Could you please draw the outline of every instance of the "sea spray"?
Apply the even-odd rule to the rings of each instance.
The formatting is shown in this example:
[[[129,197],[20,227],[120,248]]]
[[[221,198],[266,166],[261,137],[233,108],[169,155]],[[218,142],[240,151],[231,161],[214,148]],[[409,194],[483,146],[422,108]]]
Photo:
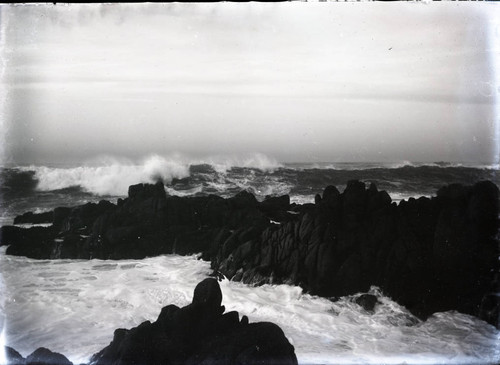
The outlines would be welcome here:
[[[232,196],[242,190],[247,190],[255,194],[260,201],[267,195],[289,194],[292,201],[309,202],[328,185],[334,185],[342,192],[348,180],[360,180],[368,183],[375,183],[380,190],[385,190],[397,201],[411,197],[432,196],[442,186],[451,183],[458,183],[469,185],[481,180],[490,180],[500,184],[498,173],[492,166],[468,167],[457,164],[377,163],[320,163],[310,164],[300,163],[282,164],[267,156],[259,154],[244,156],[223,156],[194,159],[179,155],[163,156],[156,155],[150,156],[137,163],[129,160],[109,157],[93,161],[83,166],[64,167],[50,166],[29,166],[1,169],[2,186],[0,188],[6,197],[5,206],[11,206],[7,195],[17,193],[16,198],[22,193],[29,194],[31,186],[36,187],[36,192],[48,193],[53,192],[73,194],[79,190],[65,191],[71,188],[75,188],[96,198],[103,197],[125,197],[130,185],[140,183],[153,183],[161,179],[169,188],[171,195],[188,196],[214,194],[226,197]]]
[[[18,168],[23,171],[34,171],[37,184],[36,188],[40,191],[52,191],[75,187],[80,187],[83,191],[100,196],[122,196],[127,194],[128,187],[133,184],[142,183],[153,183],[157,181],[161,181],[168,185],[174,179],[181,179],[190,177],[190,166],[207,164],[220,174],[224,174],[235,167],[255,169],[265,172],[271,172],[283,166],[275,160],[262,154],[254,154],[246,156],[224,156],[208,157],[204,159],[191,159],[177,154],[165,157],[157,155],[152,155],[144,159],[138,164],[126,159],[107,157],[94,160],[83,166],[71,167],[28,166]]]
[[[141,183],[153,183],[160,180],[168,184],[173,178],[184,178],[189,176],[189,166],[183,163],[173,159],[168,159],[154,155],[144,161],[142,164],[136,165],[113,162],[109,160],[107,164],[99,166],[82,166],[70,168],[58,168],[42,166],[30,166],[25,169],[35,170],[35,177],[38,182],[37,189],[41,191],[50,191],[73,187],[80,187],[86,192],[101,196],[108,195],[126,195],[130,185]]]
[[[225,173],[235,167],[257,169],[264,172],[273,172],[278,169],[284,167],[284,165],[280,163],[275,159],[264,154],[260,153],[256,153],[240,156],[221,156],[223,155],[207,157],[191,164],[208,164],[212,166],[214,170],[220,173]]]
[[[199,159],[174,154],[166,156],[153,155],[136,162],[124,158],[106,157],[93,160],[78,166],[21,166],[0,168],[0,194],[1,200],[0,221],[1,225],[12,224],[14,217],[29,211],[48,211],[60,206],[74,206],[105,199],[114,202],[119,198],[126,197],[129,185],[145,182],[155,182],[161,179],[166,185],[166,191],[169,195],[186,196],[204,196],[213,194],[226,198],[231,197],[243,190],[251,191],[260,201],[269,195],[274,196],[289,194],[291,202],[300,204],[313,203],[316,194],[321,194],[326,186],[335,185],[342,192],[348,181],[355,179],[363,181],[368,185],[373,182],[381,190],[386,190],[395,202],[421,196],[432,197],[443,185],[454,183],[469,185],[482,180],[491,180],[500,187],[500,176],[493,166],[472,167],[459,164],[423,164],[404,162],[398,164],[382,163],[294,163],[282,164],[267,156],[259,154],[244,156],[222,156]]]
[[[7,320],[6,343],[26,355],[38,347],[44,346],[68,356],[74,363],[85,362],[94,353],[110,343],[115,328],[131,328],[146,320],[155,320],[163,306],[170,304],[183,306],[191,302],[193,290],[197,283],[210,274],[210,264],[194,256],[184,257],[173,255],[137,260],[88,260],[34,260],[1,254],[0,259],[0,271],[6,286],[3,314]],[[354,296],[344,297],[335,302],[306,294],[299,287],[284,285],[268,285],[254,287],[224,279],[221,284],[226,311],[235,310],[249,317],[251,322],[270,321],[278,324],[295,347],[299,362],[303,364],[318,363],[453,363],[493,363],[500,360],[500,332],[490,325],[473,317],[454,312],[438,313],[425,322],[415,320],[407,310],[383,295],[378,289],[372,288],[371,293],[377,296],[379,302],[372,313],[367,312],[353,301]]]

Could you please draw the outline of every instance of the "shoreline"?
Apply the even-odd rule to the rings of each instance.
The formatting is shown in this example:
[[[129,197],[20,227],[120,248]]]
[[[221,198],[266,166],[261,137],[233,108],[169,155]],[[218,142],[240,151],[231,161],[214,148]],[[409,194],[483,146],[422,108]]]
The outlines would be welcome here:
[[[206,197],[167,197],[162,183],[131,185],[126,199],[118,199],[116,205],[107,201],[70,208],[56,208],[51,215],[44,212],[44,219],[52,219],[52,226],[23,229],[15,226],[2,226],[1,245],[10,245],[6,253],[37,258],[106,259],[141,258],[171,253],[187,255],[201,252],[203,260],[210,261],[212,269],[233,280],[259,285],[266,283],[290,283],[301,286],[306,292],[325,297],[337,297],[367,291],[371,285],[376,285],[420,318],[426,318],[433,313],[453,309],[476,316],[498,327],[495,318],[499,305],[495,295],[495,275],[498,271],[498,262],[493,261],[498,248],[498,187],[490,182],[481,182],[469,187],[453,184],[438,190],[436,197],[411,199],[396,204],[385,191],[379,191],[373,183],[366,189],[364,182],[350,181],[342,194],[333,186],[326,187],[322,195],[317,195],[314,204],[290,204],[289,196],[271,197],[260,202],[251,193],[243,192],[226,199],[211,195]],[[15,219],[19,223],[41,218],[38,214],[26,214]]]

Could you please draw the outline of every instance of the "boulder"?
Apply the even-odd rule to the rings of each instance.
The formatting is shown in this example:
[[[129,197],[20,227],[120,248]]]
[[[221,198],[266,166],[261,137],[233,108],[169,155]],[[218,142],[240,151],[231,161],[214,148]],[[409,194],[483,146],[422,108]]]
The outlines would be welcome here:
[[[92,357],[90,363],[94,365],[163,364],[281,364],[297,364],[293,346],[289,343],[281,329],[274,324],[265,322],[248,324],[248,318],[244,317],[240,320],[237,312],[225,312],[222,303],[222,294],[217,280],[209,278],[199,283],[195,289],[192,304],[182,308],[172,305],[163,308],[157,320],[152,323],[147,321],[130,330],[116,329],[112,343]]]
[[[9,365],[23,365],[25,364],[25,360],[19,352],[12,348],[7,346],[4,347],[5,355],[5,359]]]
[[[366,294],[366,293],[359,296],[355,299],[355,302],[362,307],[365,311],[374,313],[373,312],[375,307],[379,302],[376,296],[371,294]]]
[[[27,365],[73,365],[64,355],[57,353],[45,348],[41,347],[36,350],[26,358],[25,363]]]
[[[15,217],[14,222],[15,226],[17,224],[41,224],[52,223],[53,221],[54,215],[53,211],[48,211],[50,212],[38,213],[28,212],[23,214],[20,216]]]
[[[403,200],[396,205],[385,191],[379,191],[373,182],[367,189],[365,182],[351,180],[341,194],[332,184],[315,198],[315,204],[291,205],[289,196],[268,197],[260,204],[252,193],[244,191],[229,199],[213,196],[189,197],[167,196],[162,183],[133,185],[129,189],[129,196],[115,205],[105,201],[95,204],[91,203],[72,208],[58,208],[53,212],[54,224],[50,227],[3,227],[0,231],[0,245],[8,245],[7,254],[43,259],[71,258],[134,259],[174,253],[183,255],[201,253],[203,259],[210,260],[215,273],[251,284],[284,283],[299,285],[307,292],[328,297],[354,294],[366,291],[373,285],[380,287],[385,293],[423,319],[437,311],[456,310],[492,321],[491,311],[480,309],[485,294],[498,292],[494,277],[499,271],[499,244],[497,235],[499,227],[499,189],[490,181],[479,182],[471,186],[452,184],[438,190],[436,197]]]

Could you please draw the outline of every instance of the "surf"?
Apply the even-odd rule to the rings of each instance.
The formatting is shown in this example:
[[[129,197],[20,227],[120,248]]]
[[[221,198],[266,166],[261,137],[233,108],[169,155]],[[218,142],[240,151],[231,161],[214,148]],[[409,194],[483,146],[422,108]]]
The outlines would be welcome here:
[[[187,256],[168,255],[140,260],[40,260],[34,260],[21,257],[5,256],[3,248],[0,257],[0,269],[4,290],[2,314],[7,343],[25,355],[41,345],[64,354],[75,363],[86,362],[94,352],[109,344],[116,328],[131,328],[146,320],[155,320],[163,306],[170,304],[184,306],[191,302],[194,286],[210,274],[210,263],[198,259],[197,255]],[[220,283],[226,311],[236,310],[242,315],[247,315],[251,322],[271,321],[279,325],[295,348],[299,363],[335,364],[384,363],[454,364],[493,363],[500,358],[500,331],[474,317],[454,312],[437,313],[425,322],[420,321],[373,286],[370,292],[380,301],[371,314],[354,302],[357,295],[343,297],[336,301],[307,294],[300,287],[287,285],[266,285],[255,287],[223,279]]]
[[[238,167],[242,168],[255,169],[265,172],[271,172],[283,166],[275,160],[265,155],[256,153],[246,156],[217,156],[200,159],[191,159],[178,155],[167,156],[153,155],[146,157],[137,163],[123,158],[107,157],[95,159],[81,166],[71,167],[38,166],[32,165],[17,168],[19,175],[25,174],[24,178],[29,180],[30,175],[35,182],[37,191],[55,191],[75,187],[81,188],[85,192],[100,196],[125,196],[130,185],[138,183],[154,183],[158,181],[168,184],[177,179],[184,179],[192,175],[191,169],[199,165],[209,165],[216,173],[225,174],[232,169]]]

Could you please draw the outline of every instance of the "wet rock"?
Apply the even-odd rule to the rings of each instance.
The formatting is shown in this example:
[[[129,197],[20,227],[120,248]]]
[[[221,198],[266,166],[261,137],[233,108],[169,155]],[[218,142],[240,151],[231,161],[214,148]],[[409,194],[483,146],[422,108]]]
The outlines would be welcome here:
[[[284,283],[299,285],[310,293],[327,297],[349,295],[367,291],[371,285],[379,286],[385,293],[423,319],[437,311],[455,310],[482,317],[480,307],[485,294],[498,291],[494,284],[495,273],[499,272],[498,231],[499,191],[495,183],[484,181],[471,186],[449,185],[439,190],[436,197],[411,198],[396,205],[385,191],[379,191],[375,185],[352,180],[341,194],[335,186],[327,186],[315,204],[291,205],[288,196],[270,197],[259,203],[252,193],[244,191],[229,199],[214,196],[198,197],[167,197],[162,183],[133,185],[129,189],[129,196],[116,205],[104,201],[72,208],[57,208],[54,212],[54,226],[25,229],[4,226],[0,231],[0,245],[8,245],[7,254],[43,259],[71,258],[136,259],[170,253],[185,254],[201,253],[203,259],[210,260],[215,273],[251,284]]]
[[[38,213],[28,212],[23,214],[20,216],[15,217],[14,222],[15,226],[17,224],[40,224],[51,223],[53,222],[54,214],[52,211],[48,211],[50,212]]]
[[[48,349],[42,347],[36,350],[26,358],[25,363],[27,365],[73,365],[64,355],[54,352]]]
[[[131,364],[151,365],[156,364],[291,364],[297,364],[294,348],[288,341],[279,327],[271,323],[248,323],[248,318],[243,317],[240,322],[238,312],[224,312],[224,308],[221,304],[222,296],[218,282],[214,279],[206,279],[195,287],[193,302],[182,309],[172,305],[163,308],[157,320],[152,323],[147,321],[129,330],[122,329],[116,330],[112,341],[109,346],[92,356],[90,363],[94,365]]]
[[[196,286],[193,297],[192,303],[195,305],[200,305],[205,306],[208,308],[217,308],[221,306],[222,300],[222,293],[219,285],[216,279],[205,279]]]
[[[6,346],[4,348],[6,360],[7,360],[7,364],[12,365],[21,365],[25,363],[25,360],[20,353],[19,353],[14,349],[10,347]]]
[[[375,305],[379,303],[377,298],[375,295],[369,294],[363,294],[361,295],[355,299],[355,302],[362,307],[365,311],[370,312],[374,312]]]

